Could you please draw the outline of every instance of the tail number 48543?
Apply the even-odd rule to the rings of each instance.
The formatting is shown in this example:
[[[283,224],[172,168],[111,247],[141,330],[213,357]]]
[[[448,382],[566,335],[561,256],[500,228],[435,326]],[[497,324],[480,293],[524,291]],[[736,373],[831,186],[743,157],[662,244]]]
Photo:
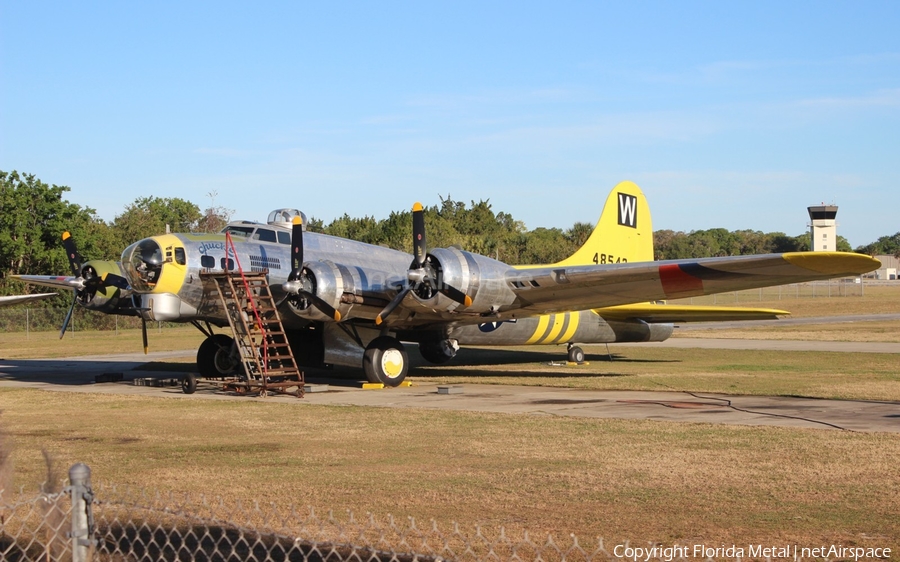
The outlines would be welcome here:
[[[598,264],[606,264],[623,263],[627,263],[628,260],[626,258],[618,257],[609,254],[601,253],[595,253],[593,257],[593,263]]]

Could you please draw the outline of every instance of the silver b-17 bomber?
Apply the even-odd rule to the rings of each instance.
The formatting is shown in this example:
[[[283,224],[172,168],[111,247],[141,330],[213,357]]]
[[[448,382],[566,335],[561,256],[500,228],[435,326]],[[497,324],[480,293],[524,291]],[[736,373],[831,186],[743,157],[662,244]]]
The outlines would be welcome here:
[[[668,305],[663,300],[862,274],[878,268],[880,263],[869,256],[837,252],[806,252],[662,261],[653,261],[653,232],[648,204],[638,185],[623,181],[611,191],[597,226],[583,247],[570,257],[556,264],[515,266],[458,248],[427,248],[423,206],[413,206],[414,254],[305,230],[305,216],[296,209],[273,210],[267,223],[232,222],[219,234],[166,234],[143,239],[125,249],[120,261],[82,260],[68,234],[63,237],[72,268],[72,276],[16,276],[31,284],[74,290],[74,304],[104,313],[140,316],[143,320],[191,323],[208,336],[197,353],[197,369],[204,378],[226,377],[241,365],[233,339],[212,329],[230,325],[215,284],[202,274],[235,270],[265,272],[290,345],[299,364],[361,366],[369,381],[396,387],[407,377],[409,360],[403,342],[416,343],[423,358],[435,364],[451,360],[461,345],[567,344],[569,360],[580,361],[585,356],[577,344],[623,342],[662,341],[671,335],[674,322],[771,318],[787,313],[780,310]]]

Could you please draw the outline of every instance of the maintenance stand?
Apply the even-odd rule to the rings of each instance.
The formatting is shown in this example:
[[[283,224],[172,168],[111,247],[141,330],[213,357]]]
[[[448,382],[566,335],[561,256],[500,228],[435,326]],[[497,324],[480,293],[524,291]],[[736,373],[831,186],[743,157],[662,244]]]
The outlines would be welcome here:
[[[298,368],[285,332],[267,280],[268,271],[244,273],[238,265],[238,271],[220,272],[201,272],[201,278],[214,281],[228,318],[243,368],[243,376],[220,379],[199,379],[192,372],[186,375],[182,384],[183,392],[193,394],[199,381],[219,385],[222,389],[244,394],[257,392],[261,398],[273,392],[288,394],[290,389],[297,388],[291,394],[303,398],[305,384],[304,375]]]

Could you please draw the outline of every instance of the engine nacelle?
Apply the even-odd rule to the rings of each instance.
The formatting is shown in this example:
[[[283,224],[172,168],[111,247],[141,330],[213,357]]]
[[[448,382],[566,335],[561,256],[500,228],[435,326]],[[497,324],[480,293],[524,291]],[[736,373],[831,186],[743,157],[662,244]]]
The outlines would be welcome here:
[[[674,328],[673,324],[651,324],[638,320],[607,320],[606,323],[615,335],[614,341],[618,343],[649,342],[661,342],[666,340],[674,333]]]
[[[341,299],[345,293],[358,294],[358,289],[350,270],[345,266],[328,261],[304,262],[301,272],[300,282],[303,290],[315,295],[340,312],[342,319],[348,318],[352,303],[343,302],[350,299]],[[305,319],[321,321],[333,321],[334,319],[318,310],[312,303],[301,295],[289,297],[288,303],[294,313]]]
[[[79,305],[87,309],[108,313],[114,313],[118,308],[131,304],[129,299],[131,292],[112,285],[95,286],[104,276],[110,274],[122,277],[124,274],[119,262],[104,260],[91,260],[82,265],[81,276],[85,282],[85,287],[76,292],[76,297]]]
[[[449,286],[457,289],[472,299],[471,306],[466,307],[445,295],[431,290],[424,284],[412,292],[422,304],[438,311],[447,311],[456,310],[474,313],[485,313],[494,312],[515,300],[515,295],[506,282],[506,276],[510,266],[502,262],[480,255],[453,248],[438,248],[429,253],[426,259],[426,267],[433,268],[438,288]]]

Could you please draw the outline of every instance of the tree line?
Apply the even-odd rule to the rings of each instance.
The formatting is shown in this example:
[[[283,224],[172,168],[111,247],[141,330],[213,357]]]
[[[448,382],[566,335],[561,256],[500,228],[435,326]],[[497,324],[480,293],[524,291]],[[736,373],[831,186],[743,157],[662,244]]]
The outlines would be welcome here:
[[[8,277],[13,274],[61,274],[69,272],[68,261],[60,241],[61,232],[69,230],[77,241],[80,253],[87,259],[119,259],[123,249],[137,240],[166,232],[167,227],[173,232],[217,232],[227,223],[234,211],[215,205],[215,193],[209,193],[210,203],[204,210],[195,203],[178,198],[138,197],[109,223],[98,217],[95,210],[69,202],[64,198],[70,187],[45,184],[32,174],[0,171],[0,295],[26,292],[25,286]],[[453,200],[449,195],[425,210],[429,247],[446,247],[454,245],[513,264],[553,263],[567,257],[584,243],[594,228],[593,224],[577,222],[569,229],[539,227],[531,230],[507,212],[494,212],[489,200],[466,203]],[[808,250],[809,233],[792,237],[780,232],[771,233],[749,230],[731,231],[718,228],[688,232],[661,230],[654,232],[655,259],[674,259]],[[328,223],[311,216],[307,229],[412,252],[412,211],[394,211],[386,218],[340,216]],[[860,253],[900,255],[900,236],[900,232],[856,249]],[[851,247],[844,237],[838,237],[838,251],[850,251]]]

